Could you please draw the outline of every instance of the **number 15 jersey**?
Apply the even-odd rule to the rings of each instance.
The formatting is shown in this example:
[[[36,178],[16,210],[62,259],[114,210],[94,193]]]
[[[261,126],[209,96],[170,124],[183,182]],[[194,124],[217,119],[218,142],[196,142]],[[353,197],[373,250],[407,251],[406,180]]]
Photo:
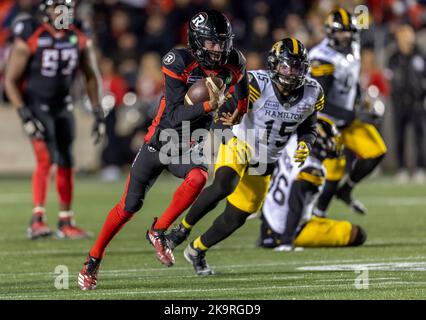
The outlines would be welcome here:
[[[281,95],[273,84],[267,72],[262,70],[249,72],[250,85],[249,110],[244,116],[239,124],[233,127],[233,133],[239,139],[247,142],[254,152],[252,158],[260,162],[274,163],[278,160],[292,133],[297,132],[299,139],[306,134],[315,137],[316,135],[316,112],[322,109],[324,105],[324,97],[322,89],[319,83],[315,80],[307,77],[304,84],[293,92],[286,98]]]

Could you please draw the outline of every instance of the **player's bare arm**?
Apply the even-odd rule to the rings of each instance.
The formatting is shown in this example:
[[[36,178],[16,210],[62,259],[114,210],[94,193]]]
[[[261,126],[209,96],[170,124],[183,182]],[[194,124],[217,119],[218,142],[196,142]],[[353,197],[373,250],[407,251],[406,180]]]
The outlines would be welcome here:
[[[33,115],[29,109],[25,107],[25,103],[19,85],[20,81],[21,81],[27,67],[28,62],[31,56],[30,48],[28,46],[25,42],[18,38],[14,42],[6,70],[5,81],[5,87],[8,97],[12,104],[16,109],[20,117],[24,127],[25,132],[32,138],[41,139],[44,133],[44,128],[41,122],[35,119]]]
[[[17,38],[14,42],[6,70],[5,79],[5,86],[6,92],[11,103],[14,107],[18,109],[24,107],[24,101],[21,93],[19,89],[19,83],[22,78],[26,68],[31,55],[30,50],[27,44],[23,41]]]
[[[88,96],[92,106],[95,119],[95,122],[92,129],[92,136],[94,136],[95,144],[99,143],[102,139],[105,133],[104,114],[101,105],[100,101],[101,93],[101,79],[99,70],[93,45],[91,41],[88,41],[86,48],[83,51],[81,55],[81,60],[80,67],[85,77]]]

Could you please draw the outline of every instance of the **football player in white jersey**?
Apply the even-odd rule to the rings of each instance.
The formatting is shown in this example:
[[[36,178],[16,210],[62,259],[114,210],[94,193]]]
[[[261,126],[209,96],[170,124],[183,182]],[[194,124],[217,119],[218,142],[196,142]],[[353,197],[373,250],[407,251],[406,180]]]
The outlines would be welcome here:
[[[348,205],[356,212],[362,214],[366,211],[363,205],[359,201],[352,199],[352,191],[355,185],[371,173],[381,161],[387,152],[386,146],[380,134],[373,124],[365,122],[357,111],[356,106],[360,104],[361,93],[359,84],[360,60],[360,47],[355,18],[344,9],[340,8],[330,13],[325,22],[327,37],[309,52],[309,57],[311,61],[311,76],[321,84],[324,90],[326,108],[321,113],[330,118],[338,127],[342,135],[342,141],[346,149],[355,154],[357,158],[348,173],[346,180],[339,189],[338,184],[345,174],[346,162],[344,157],[325,161],[324,164],[327,169],[326,185],[319,199],[315,213],[320,216],[324,214],[331,200],[334,195]]]
[[[322,89],[318,82],[307,77],[309,65],[306,49],[301,42],[293,38],[286,38],[274,44],[268,56],[268,69],[249,72],[250,84],[249,108],[239,124],[233,127],[233,137],[221,143],[215,167],[215,177],[212,185],[204,189],[183,220],[171,233],[167,238],[170,247],[174,248],[186,239],[191,229],[202,217],[215,208],[220,201],[226,198],[227,202],[225,210],[205,233],[187,246],[184,252],[185,257],[193,266],[198,275],[209,275],[214,273],[205,261],[206,250],[226,238],[243,225],[249,215],[259,210],[267,193],[273,169],[291,135],[295,132],[298,141],[293,157],[297,163],[302,164],[308,156],[316,138],[316,130],[317,112],[324,107],[324,99]]]
[[[366,239],[366,233],[362,228],[347,221],[340,221],[312,216],[312,212],[315,202],[323,188],[326,170],[323,164],[323,160],[337,158],[340,154],[341,144],[337,143],[338,132],[336,127],[329,119],[320,117],[317,119],[318,135],[310,154],[301,168],[297,166],[291,156],[296,148],[296,136],[291,138],[274,171],[270,187],[261,211],[261,217],[262,221],[259,245],[266,248],[273,248],[277,251],[291,251],[300,247],[330,247],[362,245]]]

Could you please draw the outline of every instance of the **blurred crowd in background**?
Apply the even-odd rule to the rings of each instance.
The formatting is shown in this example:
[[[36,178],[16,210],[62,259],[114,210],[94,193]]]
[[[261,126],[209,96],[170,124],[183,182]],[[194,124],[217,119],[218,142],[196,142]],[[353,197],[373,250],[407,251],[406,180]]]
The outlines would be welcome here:
[[[362,48],[362,87],[366,89],[373,85],[377,88],[381,98],[388,103],[393,113],[400,115],[392,123],[396,134],[386,139],[397,144],[395,150],[397,154],[393,167],[399,169],[400,180],[404,180],[405,129],[407,124],[417,119],[416,128],[418,150],[415,166],[420,169],[425,167],[424,151],[425,111],[426,75],[420,82],[420,92],[411,94],[410,82],[403,81],[395,88],[395,72],[411,70],[399,60],[399,69],[389,65],[390,59],[408,47],[408,54],[420,54],[424,65],[424,48],[418,48],[410,43],[426,44],[426,22],[426,0],[371,0],[367,1],[351,0],[341,1],[327,0],[112,0],[79,0],[75,16],[83,22],[98,48],[98,59],[102,75],[105,95],[103,106],[110,110],[108,118],[108,141],[102,156],[106,179],[115,178],[122,166],[131,162],[140,138],[156,111],[157,104],[163,89],[163,77],[161,71],[161,57],[174,46],[186,46],[186,33],[187,21],[197,12],[209,7],[224,12],[230,19],[236,36],[234,45],[243,51],[247,59],[248,71],[265,67],[265,56],[273,42],[287,36],[296,37],[310,48],[322,40],[325,35],[323,25],[325,16],[337,6],[342,6],[353,12],[357,5],[366,5],[369,9],[370,28],[361,31]],[[4,71],[10,39],[12,23],[17,16],[24,13],[34,14],[37,8],[35,0],[0,0],[0,82]],[[410,108],[418,110],[413,119],[401,116]],[[398,91],[410,93],[406,101],[401,101]],[[75,97],[79,97],[79,89],[77,85]],[[400,25],[409,25],[404,29]],[[5,98],[0,94],[0,101]]]

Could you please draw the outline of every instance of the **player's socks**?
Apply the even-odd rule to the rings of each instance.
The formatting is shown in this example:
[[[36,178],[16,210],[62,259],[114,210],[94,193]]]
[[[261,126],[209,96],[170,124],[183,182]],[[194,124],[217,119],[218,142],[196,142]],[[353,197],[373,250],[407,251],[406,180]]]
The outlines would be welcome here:
[[[218,217],[216,219],[213,224],[200,238],[200,248],[209,248],[218,243],[229,237],[235,231],[241,227],[245,222],[249,214],[245,212],[240,210],[228,202],[224,212]]]
[[[130,181],[130,176],[129,176],[125,187],[125,191],[119,202],[110,211],[105,221],[101,231],[95,243],[91,249],[89,253],[90,256],[97,259],[102,259],[105,253],[105,250],[109,243],[113,238],[122,228],[133,216],[133,213],[126,212],[124,208]]]
[[[73,183],[74,185],[72,168],[57,167],[56,182],[56,186],[59,197],[60,203],[67,206],[72,202],[73,190]]]
[[[343,185],[338,189],[336,193],[336,197],[342,200],[346,203],[357,213],[364,214],[366,213],[366,209],[362,203],[352,198],[352,192],[354,188],[358,183],[372,172],[383,159],[384,155],[376,158],[370,159],[358,159],[355,163],[348,177]]]
[[[157,221],[155,225],[154,224],[154,229],[159,230],[167,230],[170,226],[176,219],[179,216],[193,203],[200,193],[205,185],[207,181],[208,177],[208,173],[200,168],[195,168],[189,172],[182,183],[175,192],[173,196],[172,200],[169,206],[166,210]]]
[[[90,251],[90,256],[97,259],[102,259],[105,253],[105,250],[107,246],[112,239],[133,216],[133,214],[129,213],[124,210],[125,200],[126,195],[124,195],[120,201],[109,213],[101,231],[94,245]]]
[[[51,166],[50,155],[47,147],[45,142],[40,140],[33,140],[32,142],[34,150],[37,163],[36,167],[33,173],[32,179],[33,201],[34,205],[37,206],[43,205],[45,203],[48,185],[50,170]]]
[[[182,221],[181,223],[184,228],[188,230],[191,230],[193,227],[193,225],[189,224],[186,219],[186,216]]]
[[[190,225],[194,225],[217,206],[220,201],[224,199],[234,191],[240,179],[237,173],[232,168],[224,166],[220,168],[216,171],[214,180],[212,184],[203,190],[188,212],[185,218],[186,222]]]
[[[38,206],[37,206],[33,208],[32,213],[33,211],[33,216],[36,217],[44,217],[45,215],[45,211],[46,211],[44,207]]]
[[[384,157],[384,155],[371,159],[357,159],[349,175],[350,180],[354,184],[358,183],[367,176],[377,167]]]
[[[204,245],[201,239],[201,237],[198,237],[191,243],[191,247],[199,251],[207,251],[208,249],[208,247]]]

